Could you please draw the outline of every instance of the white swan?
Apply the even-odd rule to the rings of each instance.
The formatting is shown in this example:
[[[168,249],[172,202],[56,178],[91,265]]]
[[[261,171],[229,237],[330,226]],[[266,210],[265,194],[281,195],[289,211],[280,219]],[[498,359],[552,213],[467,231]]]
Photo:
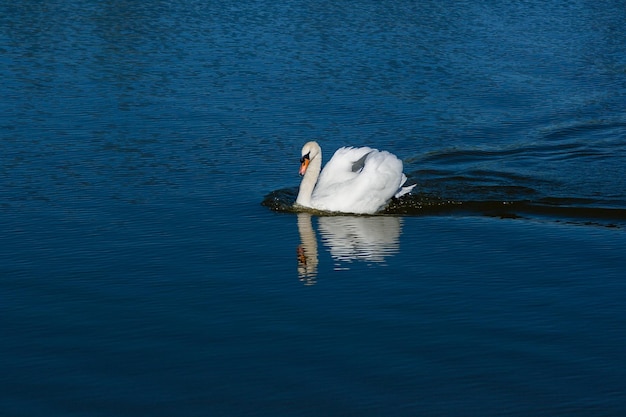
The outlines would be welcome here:
[[[403,164],[396,156],[388,152],[366,147],[357,148],[349,147],[340,148],[321,171],[322,155],[321,148],[317,142],[312,141],[305,144],[302,149],[302,154],[300,172],[303,176],[295,205],[325,211],[364,214],[372,214],[383,208],[392,197],[399,197],[411,191],[415,185],[402,187],[407,178],[403,173]]]

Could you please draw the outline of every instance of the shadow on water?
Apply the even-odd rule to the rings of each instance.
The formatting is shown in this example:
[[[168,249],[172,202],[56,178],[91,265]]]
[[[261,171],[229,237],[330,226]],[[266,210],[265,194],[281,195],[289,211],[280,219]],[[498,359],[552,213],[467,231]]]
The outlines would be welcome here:
[[[451,194],[439,194],[435,192],[423,190],[390,201],[386,208],[378,214],[383,215],[421,216],[430,215],[473,215],[506,218],[531,218],[538,217],[551,219],[555,221],[620,228],[626,227],[626,209],[618,207],[604,207],[601,202],[590,199],[574,198],[542,197],[532,198],[536,193],[525,187],[474,186],[459,184],[455,193],[449,186],[447,190]],[[261,203],[273,211],[297,213],[299,210],[293,207],[297,194],[298,188],[288,188],[270,192]],[[328,215],[330,213],[316,213]]]

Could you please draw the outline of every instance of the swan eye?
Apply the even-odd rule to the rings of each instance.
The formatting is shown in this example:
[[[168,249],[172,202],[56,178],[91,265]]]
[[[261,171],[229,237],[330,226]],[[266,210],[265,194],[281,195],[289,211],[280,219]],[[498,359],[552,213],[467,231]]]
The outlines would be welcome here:
[[[304,161],[310,159],[310,153],[307,153],[307,154],[301,157],[300,162],[300,163],[304,163]]]

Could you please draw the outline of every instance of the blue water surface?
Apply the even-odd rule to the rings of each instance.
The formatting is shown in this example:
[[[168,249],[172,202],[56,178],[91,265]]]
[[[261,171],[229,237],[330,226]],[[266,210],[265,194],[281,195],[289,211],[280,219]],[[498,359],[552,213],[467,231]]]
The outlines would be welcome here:
[[[0,330],[0,414],[16,416],[346,416],[529,416],[621,416],[626,408],[626,290],[626,31],[626,9],[621,2],[543,2],[286,1],[38,1],[0,2]],[[370,146],[391,151],[402,159],[415,193],[378,216],[329,216],[292,211],[301,146],[312,138],[320,142],[328,158],[340,145]]]

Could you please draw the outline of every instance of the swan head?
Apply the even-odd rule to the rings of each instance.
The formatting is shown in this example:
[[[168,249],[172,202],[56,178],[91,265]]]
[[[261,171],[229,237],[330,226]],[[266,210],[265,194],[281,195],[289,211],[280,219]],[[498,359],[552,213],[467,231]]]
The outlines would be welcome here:
[[[305,144],[302,149],[300,163],[301,163],[299,172],[300,176],[305,174],[311,160],[317,157],[321,154],[321,148],[318,143],[314,141],[310,141]]]

